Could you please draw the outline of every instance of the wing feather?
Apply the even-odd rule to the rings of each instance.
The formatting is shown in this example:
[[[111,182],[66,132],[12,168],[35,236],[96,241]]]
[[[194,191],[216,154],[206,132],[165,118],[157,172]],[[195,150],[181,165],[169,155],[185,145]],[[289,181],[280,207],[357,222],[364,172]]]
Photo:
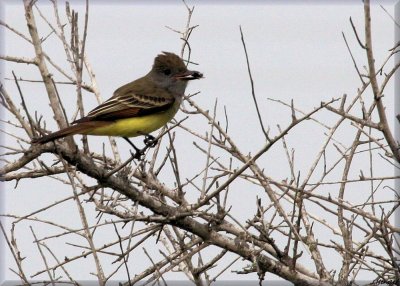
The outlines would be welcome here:
[[[80,123],[90,121],[107,121],[133,117],[165,111],[172,106],[175,100],[171,94],[163,89],[154,87],[149,89],[142,78],[121,87],[115,91],[112,97],[92,110],[84,117],[72,123]]]

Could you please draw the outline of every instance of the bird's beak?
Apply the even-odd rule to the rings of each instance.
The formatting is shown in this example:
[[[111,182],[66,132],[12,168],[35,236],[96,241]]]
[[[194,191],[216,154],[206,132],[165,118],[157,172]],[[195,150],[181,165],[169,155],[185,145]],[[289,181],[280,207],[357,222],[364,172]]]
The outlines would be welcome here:
[[[197,71],[191,71],[189,70],[183,73],[179,74],[178,74],[174,76],[175,79],[182,80],[186,81],[191,80],[203,78],[203,74]]]

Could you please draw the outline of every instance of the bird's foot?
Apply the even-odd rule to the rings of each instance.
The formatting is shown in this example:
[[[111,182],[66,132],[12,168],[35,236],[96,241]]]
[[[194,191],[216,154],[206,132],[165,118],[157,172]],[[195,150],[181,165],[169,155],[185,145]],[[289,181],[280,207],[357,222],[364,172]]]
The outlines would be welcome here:
[[[132,157],[135,159],[142,161],[143,159],[144,153],[145,149],[140,149],[135,146],[127,137],[123,137],[133,148],[135,150],[134,154],[131,150],[130,152]]]
[[[144,141],[143,141],[146,146],[146,147],[150,148],[154,148],[157,145],[158,141],[155,137],[149,134],[147,136],[146,134]]]
[[[135,151],[135,152],[130,151],[132,158],[137,160],[142,161],[144,160],[144,156],[145,154],[143,149],[138,149],[136,150]]]

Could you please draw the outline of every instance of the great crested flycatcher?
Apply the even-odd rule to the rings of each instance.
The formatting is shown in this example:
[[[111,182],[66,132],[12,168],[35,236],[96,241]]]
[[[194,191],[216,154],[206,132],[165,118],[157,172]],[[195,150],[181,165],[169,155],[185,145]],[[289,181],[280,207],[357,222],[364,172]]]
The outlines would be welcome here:
[[[91,111],[84,117],[73,122],[71,126],[42,137],[33,139],[32,142],[42,144],[60,138],[77,134],[92,135],[115,136],[123,137],[129,142],[128,137],[133,137],[141,135],[147,135],[163,126],[172,119],[178,110],[181,103],[187,85],[189,80],[198,79],[204,77],[200,72],[188,70],[182,59],[173,53],[164,52],[155,58],[153,66],[151,70],[147,75],[127,84],[122,86],[115,91],[112,97]]]

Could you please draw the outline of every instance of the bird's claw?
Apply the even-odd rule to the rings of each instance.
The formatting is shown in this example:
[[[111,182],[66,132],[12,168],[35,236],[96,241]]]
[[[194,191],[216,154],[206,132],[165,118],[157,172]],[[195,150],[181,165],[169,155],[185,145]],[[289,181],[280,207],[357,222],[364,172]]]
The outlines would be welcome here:
[[[132,151],[130,151],[132,158],[137,160],[141,161],[145,158],[143,158],[145,154],[144,155],[144,150],[142,149],[136,149],[134,154]]]
[[[143,141],[145,145],[149,148],[152,148],[156,146],[158,141],[154,136],[150,135],[146,135],[144,141]]]

